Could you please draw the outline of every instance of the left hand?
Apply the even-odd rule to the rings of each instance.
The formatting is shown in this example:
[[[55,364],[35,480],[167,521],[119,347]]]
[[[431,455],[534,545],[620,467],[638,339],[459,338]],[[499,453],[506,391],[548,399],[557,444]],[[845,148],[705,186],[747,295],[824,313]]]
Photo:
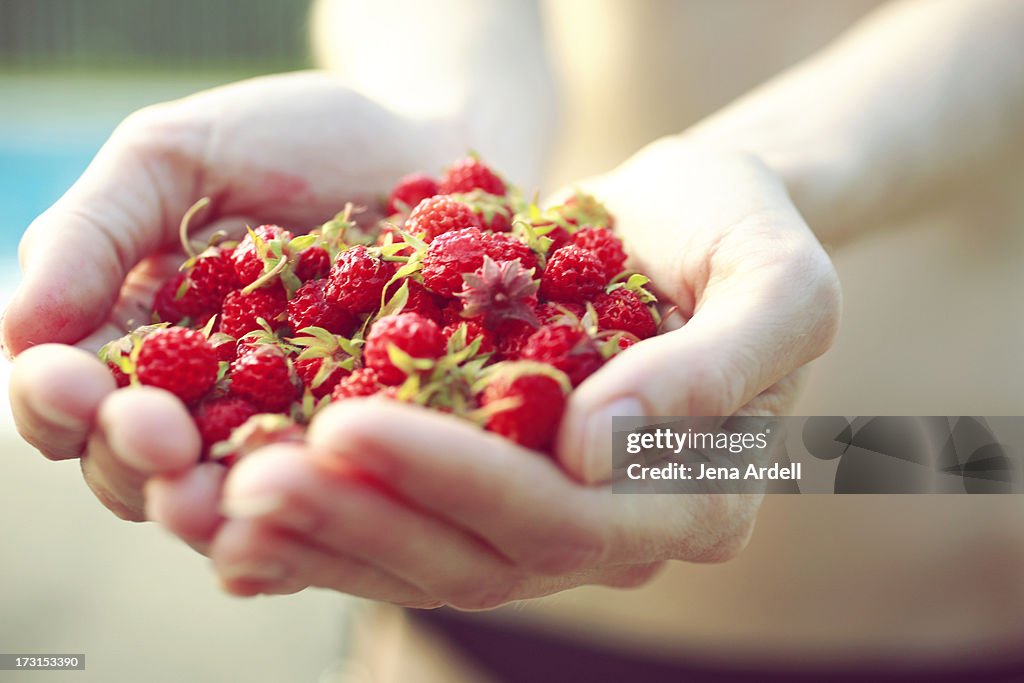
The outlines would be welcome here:
[[[663,560],[722,561],[736,555],[749,538],[761,499],[757,494],[617,495],[604,482],[610,471],[611,414],[696,415],[778,414],[786,411],[794,398],[799,370],[828,347],[836,330],[840,290],[831,263],[772,172],[757,160],[669,139],[647,147],[619,169],[587,186],[616,213],[621,231],[640,268],[689,321],[684,327],[637,344],[583,383],[572,396],[559,438],[558,464],[452,417],[381,399],[351,400],[332,404],[315,419],[304,446],[272,446],[247,457],[228,474],[221,507],[228,518],[209,536],[209,552],[226,589],[237,594],[292,592],[313,585],[408,606],[484,609],[585,584],[631,587],[645,582]],[[200,497],[186,476],[151,480],[147,490],[150,516],[177,531],[173,510]]]

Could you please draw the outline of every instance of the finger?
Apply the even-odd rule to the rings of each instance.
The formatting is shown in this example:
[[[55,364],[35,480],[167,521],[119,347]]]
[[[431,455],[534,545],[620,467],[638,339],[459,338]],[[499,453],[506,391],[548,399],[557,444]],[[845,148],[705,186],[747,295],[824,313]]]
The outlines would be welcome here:
[[[138,521],[145,520],[143,486],[147,478],[154,475],[182,471],[198,461],[200,446],[199,436],[184,405],[168,392],[148,387],[134,387],[112,392],[99,408],[97,427],[90,437],[82,463],[83,475],[87,483],[103,504],[125,520]]]
[[[223,484],[227,471],[223,466],[215,463],[204,463],[180,473],[152,477],[144,485],[146,518],[158,523],[188,543],[201,544],[211,542],[223,520],[220,510],[220,501]]]
[[[210,557],[225,590],[236,595],[250,595],[260,592],[276,593],[293,592],[309,585],[332,589],[356,596],[413,606],[426,606],[432,600],[417,588],[365,563],[344,555],[326,552],[270,525],[248,520],[229,520],[222,526],[210,548]]]
[[[307,436],[314,452],[330,461],[339,459],[385,483],[403,497],[438,516],[475,533],[519,565],[540,573],[561,574],[599,563],[607,549],[609,524],[602,505],[593,494],[570,481],[548,460],[461,420],[397,402],[350,400],[331,405],[314,420]]]
[[[225,488],[223,508],[229,517],[254,519],[287,530],[326,551],[364,561],[450,604],[467,608],[504,602],[518,591],[523,575],[507,561],[468,533],[411,508],[365,483],[365,477],[337,462],[315,461],[302,448],[270,447],[248,457],[232,470]]]
[[[794,209],[780,208],[776,213],[755,215],[745,223],[734,226],[716,247],[706,285],[699,291],[695,314],[683,328],[646,340],[620,355],[581,385],[571,398],[558,442],[558,456],[568,471],[586,483],[606,481],[611,474],[611,419],[615,416],[730,416],[767,388],[825,351],[835,336],[839,304],[838,282],[830,262]]]
[[[117,299],[121,284],[129,270],[147,254],[174,240],[178,220],[194,198],[197,169],[206,128],[169,123],[165,107],[141,111],[118,128],[71,190],[29,226],[19,250],[24,277],[3,318],[1,334],[6,351],[16,355],[31,345],[47,342],[74,342],[99,325]],[[87,276],[83,278],[83,264],[88,264]]]
[[[93,355],[72,347],[54,344],[48,344],[32,348],[21,355],[14,361],[10,376],[9,391],[11,407],[19,433],[47,457],[54,460],[78,457],[83,450],[101,402],[116,389],[116,384],[107,367]]]

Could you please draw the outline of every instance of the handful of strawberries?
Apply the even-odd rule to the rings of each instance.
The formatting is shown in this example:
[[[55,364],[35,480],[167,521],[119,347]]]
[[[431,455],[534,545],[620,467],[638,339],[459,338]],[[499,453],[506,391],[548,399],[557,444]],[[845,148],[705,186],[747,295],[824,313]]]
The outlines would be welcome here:
[[[100,353],[120,385],[146,384],[170,391],[189,406],[203,441],[204,457],[229,464],[268,442],[303,439],[304,426],[327,402],[377,395],[457,415],[534,450],[550,451],[570,392],[614,355],[658,331],[659,319],[646,277],[625,270],[626,254],[614,230],[614,218],[592,197],[578,192],[563,204],[544,211],[524,199],[478,158],[455,162],[438,180],[419,173],[401,179],[386,201],[387,218],[369,231],[357,224],[351,204],[330,222],[300,236],[279,225],[260,225],[235,244],[216,235],[200,252],[188,237],[188,221],[206,202],[197,203],[182,220],[182,242],[190,256],[177,275],[161,285],[152,305],[153,322],[107,344]]]

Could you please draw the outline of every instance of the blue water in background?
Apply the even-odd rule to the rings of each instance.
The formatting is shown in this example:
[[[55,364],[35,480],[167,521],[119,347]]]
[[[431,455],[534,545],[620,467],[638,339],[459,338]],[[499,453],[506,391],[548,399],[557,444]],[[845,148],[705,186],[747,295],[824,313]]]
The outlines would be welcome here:
[[[12,276],[10,269],[15,266],[17,245],[21,235],[30,222],[62,195],[84,170],[103,142],[105,136],[97,136],[95,140],[67,139],[49,140],[37,135],[15,139],[6,138],[0,130],[0,263],[4,271],[4,281]]]

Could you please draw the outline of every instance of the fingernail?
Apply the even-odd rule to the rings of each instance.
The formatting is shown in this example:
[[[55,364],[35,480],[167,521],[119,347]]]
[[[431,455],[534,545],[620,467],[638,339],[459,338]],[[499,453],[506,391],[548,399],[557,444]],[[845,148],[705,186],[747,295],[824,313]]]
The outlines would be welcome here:
[[[582,475],[586,483],[602,483],[610,480],[613,467],[613,431],[612,418],[618,416],[646,416],[646,409],[638,399],[631,397],[625,397],[614,400],[592,413],[587,420],[585,430]]]
[[[226,566],[219,573],[223,579],[232,580],[243,580],[269,582],[282,580],[287,574],[287,570],[283,564],[275,560],[266,560],[252,561]]]
[[[226,496],[221,505],[221,512],[227,517],[234,519],[267,519],[276,524],[301,533],[312,533],[319,524],[318,517],[312,512],[288,501],[285,497],[273,495],[249,496],[235,494]]]

